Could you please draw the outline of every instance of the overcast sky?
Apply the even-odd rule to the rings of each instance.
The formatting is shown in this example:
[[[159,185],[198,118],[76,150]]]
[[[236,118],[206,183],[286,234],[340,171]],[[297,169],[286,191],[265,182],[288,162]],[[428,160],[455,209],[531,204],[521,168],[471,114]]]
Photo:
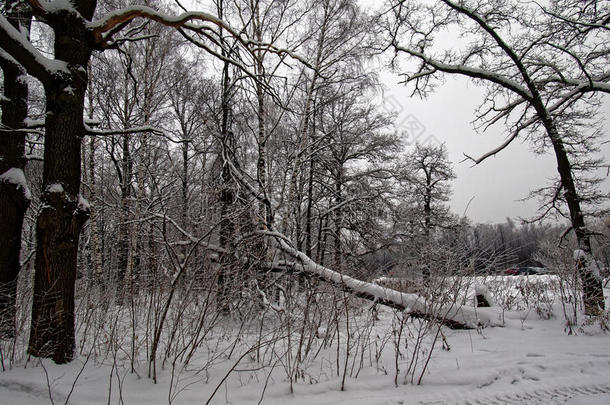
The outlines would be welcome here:
[[[555,159],[552,155],[537,155],[532,152],[529,145],[520,141],[514,142],[499,154],[473,167],[472,162],[463,162],[464,153],[474,157],[478,157],[500,145],[506,138],[507,134],[501,124],[491,128],[483,134],[477,134],[471,123],[474,118],[475,110],[482,100],[482,90],[464,78],[447,76],[445,84],[440,86],[425,100],[410,96],[412,88],[397,84],[402,79],[396,74],[386,71],[379,75],[384,87],[385,106],[399,113],[396,124],[408,133],[414,117],[424,130],[416,139],[423,141],[436,139],[446,143],[450,159],[453,163],[457,178],[453,183],[453,194],[450,204],[453,212],[460,215],[465,214],[476,222],[496,223],[505,221],[507,217],[517,219],[535,216],[538,206],[536,200],[522,201],[532,190],[547,184],[549,179],[557,174]],[[610,161],[610,123],[605,121],[605,143],[602,147],[604,157]],[[610,121],[610,97],[606,96],[601,113],[606,121]],[[455,36],[448,33],[436,40],[442,45],[452,47]],[[360,5],[369,10],[377,8],[381,2],[377,0],[359,0]],[[602,186],[606,194],[610,194],[610,178],[604,173],[606,180]],[[406,140],[413,138],[412,133]]]
[[[534,154],[527,143],[516,141],[499,154],[474,167],[471,162],[462,162],[465,153],[475,158],[499,145],[505,140],[506,134],[500,124],[483,134],[476,134],[471,123],[476,108],[482,99],[482,90],[464,78],[448,77],[445,84],[440,86],[425,100],[410,96],[412,89],[398,84],[399,76],[381,68],[380,78],[384,86],[385,108],[399,113],[396,122],[397,127],[408,132],[414,122],[422,128],[418,134],[409,136],[407,142],[413,139],[445,142],[457,176],[453,183],[453,194],[450,204],[453,212],[459,215],[465,214],[476,222],[496,223],[505,221],[507,217],[515,219],[533,217],[537,212],[537,200],[521,201],[532,190],[547,184],[549,179],[557,174],[554,156]],[[208,0],[188,0],[194,9],[214,11]],[[605,140],[609,141],[604,147],[604,156],[610,159],[610,124],[606,121]],[[367,9],[376,8],[381,3],[377,0],[358,0]],[[610,97],[606,97],[606,101],[601,112],[606,119],[610,120]],[[610,178],[603,185],[605,193],[610,193]]]
[[[475,109],[482,99],[482,90],[463,78],[448,77],[446,83],[438,87],[434,93],[424,100],[410,96],[412,90],[396,83],[401,79],[395,74],[387,72],[380,75],[385,86],[384,97],[386,107],[399,113],[396,124],[407,132],[406,140],[416,139],[426,142],[445,142],[457,176],[453,184],[454,193],[450,204],[453,211],[460,215],[465,214],[475,221],[493,223],[504,222],[506,218],[530,217],[536,214],[537,202],[533,200],[524,202],[520,200],[528,196],[529,191],[546,184],[548,179],[557,174],[554,157],[548,154],[542,156],[534,154],[527,143],[515,142],[499,154],[474,167],[472,162],[462,162],[465,153],[476,158],[499,145],[504,141],[506,135],[501,124],[482,134],[477,134],[471,125]],[[602,112],[607,120],[610,114],[610,102],[607,97]],[[610,127],[606,121],[605,141],[610,140]],[[603,151],[607,159],[610,154],[610,144],[606,144]],[[603,186],[607,194],[610,189],[610,181],[606,180]],[[422,130],[417,130],[417,125],[421,125]]]

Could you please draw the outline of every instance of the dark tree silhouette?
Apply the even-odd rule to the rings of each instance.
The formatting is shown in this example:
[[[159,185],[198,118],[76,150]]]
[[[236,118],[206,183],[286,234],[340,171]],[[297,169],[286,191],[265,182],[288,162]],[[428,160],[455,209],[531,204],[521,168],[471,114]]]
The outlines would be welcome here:
[[[25,132],[20,131],[27,116],[27,106],[28,88],[25,69],[12,57],[0,49],[0,67],[3,73],[3,85],[4,93],[0,100],[0,106],[2,111],[0,153],[0,230],[0,300],[0,338],[15,336],[15,307],[17,280],[20,269],[21,238],[24,216],[29,204],[29,193],[23,171],[25,167]],[[31,16],[28,6],[16,1],[3,3],[3,11],[8,21],[13,27],[29,32]]]
[[[474,160],[477,164],[500,152],[519,136],[544,134],[543,146],[552,150],[556,160],[559,179],[545,213],[552,211],[562,213],[559,207],[564,202],[568,209],[567,216],[576,235],[578,246],[590,260],[591,249],[590,232],[586,226],[583,205],[587,191],[580,186],[584,182],[577,175],[578,169],[584,166],[575,157],[574,149],[585,142],[574,138],[578,133],[573,117],[596,111],[600,104],[595,98],[596,93],[609,92],[607,67],[607,40],[604,44],[600,39],[608,28],[608,5],[596,1],[578,2],[568,0],[552,3],[547,10],[538,5],[515,2],[498,3],[487,1],[459,2],[447,0],[424,4],[391,1],[393,13],[387,24],[390,40],[390,46],[397,54],[407,55],[419,62],[418,66],[405,76],[405,82],[414,83],[415,93],[424,94],[433,86],[433,79],[439,75],[452,74],[464,76],[484,85],[488,90],[485,102],[476,120],[483,129],[499,122],[505,122],[509,130],[508,138],[501,146]],[[595,315],[605,308],[601,280],[588,265],[577,268],[583,283],[583,294],[586,314]],[[462,47],[439,55],[434,47],[436,34],[449,26],[465,33],[466,44]],[[585,167],[591,170],[595,167],[587,163]],[[590,155],[594,150],[586,150],[585,154]]]

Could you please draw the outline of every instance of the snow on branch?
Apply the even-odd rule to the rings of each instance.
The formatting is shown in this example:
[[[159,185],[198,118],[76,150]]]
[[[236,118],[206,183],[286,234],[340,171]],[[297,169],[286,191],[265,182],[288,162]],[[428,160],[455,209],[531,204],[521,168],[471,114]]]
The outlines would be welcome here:
[[[97,129],[92,127],[99,125],[99,121],[89,119],[85,119],[85,134],[93,136],[102,136],[123,135],[148,132],[158,135],[162,135],[166,136],[166,132],[161,128],[150,126],[144,126],[121,129]],[[45,134],[40,129],[45,127],[45,119],[34,120],[26,119],[23,126],[18,128],[11,128],[4,125],[0,124],[0,133],[9,133],[16,132],[33,133],[41,135]]]
[[[501,75],[487,70],[468,66],[460,64],[448,64],[430,57],[419,51],[403,47],[394,43],[394,50],[408,54],[417,58],[429,65],[436,71],[453,74],[458,74],[477,79],[481,79],[489,81],[499,85],[516,93],[523,98],[527,100],[532,100],[532,95],[530,91],[516,82]],[[423,74],[419,73],[407,78],[406,82],[421,78]],[[427,76],[431,72],[426,72]]]
[[[574,86],[577,93],[598,92],[610,93],[610,73],[606,73],[601,76],[594,78],[588,78],[588,80],[582,80],[559,77],[552,77],[542,82],[542,84],[551,83],[558,83],[570,86]]]
[[[89,25],[94,31],[96,35],[102,34],[111,30],[122,23],[129,22],[138,17],[145,18],[159,22],[165,25],[175,27],[182,26],[191,21],[198,21],[209,22],[228,31],[237,37],[240,37],[239,33],[231,28],[227,23],[211,14],[203,12],[186,12],[176,16],[172,16],[158,11],[150,7],[144,6],[132,6],[108,13],[100,20],[91,22]]]
[[[519,71],[527,87],[526,93],[521,93],[517,92],[520,96],[528,100],[539,97],[538,92],[521,58],[507,42],[503,39],[495,28],[487,22],[485,18],[477,13],[477,11],[466,7],[463,2],[456,3],[450,0],[440,0],[446,5],[460,14],[464,15],[476,23],[491,37],[507,56],[511,59],[515,66]],[[502,81],[497,83],[512,91],[516,91],[510,80],[502,77]],[[495,82],[491,78],[483,77],[486,79]]]
[[[289,239],[281,233],[270,231],[266,231],[261,233],[276,240],[280,249],[300,262],[304,273],[317,277],[322,280],[341,287],[359,297],[387,306],[404,311],[412,316],[435,321],[455,329],[473,329],[483,326],[500,324],[496,322],[497,314],[494,308],[479,308],[457,305],[434,305],[418,294],[405,293],[348,276],[318,264],[305,254],[293,247]]]
[[[176,16],[167,14],[146,6],[132,6],[106,14],[102,19],[87,24],[92,30],[96,42],[103,47],[107,47],[112,36],[136,18],[145,18],[173,28],[184,29],[200,33],[209,38],[208,33],[214,32],[214,26],[226,31],[245,48],[252,52],[267,50],[281,56],[287,55],[312,69],[314,68],[303,58],[291,50],[278,47],[273,44],[253,40],[243,35],[243,31],[235,29],[225,21],[212,14],[199,11],[189,11]],[[206,51],[210,51],[209,47],[204,47]],[[215,52],[214,56],[219,57]]]
[[[434,306],[420,295],[405,293],[353,278],[318,264],[304,253],[296,249],[288,237],[274,230],[271,224],[267,224],[268,231],[258,231],[257,233],[276,240],[281,250],[299,262],[303,272],[335,285],[339,286],[361,298],[367,299],[377,303],[407,312],[412,316],[435,321],[456,329],[472,329],[487,325],[499,325],[496,311],[492,308],[485,309],[456,305]],[[243,187],[255,198],[271,209],[270,202],[265,194],[261,194],[246,179],[241,171],[233,165],[227,154],[224,144],[222,150],[224,164],[227,164],[237,182]]]
[[[9,127],[3,124],[0,124],[0,133],[13,133],[17,132],[30,133],[35,133],[40,135],[44,135],[44,132],[39,129],[44,128],[45,124],[45,120],[32,120],[26,118],[23,122],[23,126],[17,128]]]
[[[4,16],[0,15],[0,47],[20,64],[25,67],[28,72],[45,84],[54,74],[61,73],[65,73],[70,74],[66,63],[62,61],[49,59],[42,55],[23,34],[13,26]]]
[[[587,81],[574,81],[564,80],[565,83],[576,85],[574,89],[563,95],[553,104],[547,107],[548,114],[556,113],[561,108],[571,104],[576,100],[575,96],[581,95],[588,92],[602,91],[603,92],[610,92],[610,83],[595,82],[592,84]],[[488,158],[494,156],[506,148],[516,139],[520,132],[541,121],[539,115],[534,116],[521,123],[503,143],[497,147],[489,151],[477,158],[464,154],[466,160],[472,161],[475,165],[479,164]],[[496,117],[490,123],[497,121]],[[504,113],[497,115],[500,117],[505,114]],[[605,85],[607,91],[603,89]]]
[[[159,128],[155,127],[149,126],[134,127],[125,129],[95,129],[85,124],[85,131],[86,135],[101,136],[124,135],[138,133],[148,132],[153,133],[159,135],[163,135],[166,133]]]
[[[18,132],[30,134],[32,133],[40,135],[44,135],[44,132],[40,130],[36,129],[30,129],[29,127],[21,128],[11,128],[4,125],[0,124],[0,134],[5,133],[18,133]]]
[[[589,28],[594,29],[599,29],[603,30],[610,31],[610,15],[606,14],[600,21],[585,21],[581,19],[576,19],[570,18],[549,10],[549,9],[541,4],[534,2],[544,13],[552,17],[575,26],[580,26]]]
[[[103,36],[104,33],[111,32],[114,28],[130,22],[136,18],[144,18],[155,21],[167,26],[174,27],[184,27],[198,30],[212,27],[197,26],[189,23],[193,21],[205,22],[210,23],[227,31],[237,39],[243,39],[239,32],[235,30],[222,20],[211,14],[203,12],[187,12],[176,16],[172,16],[158,11],[152,8],[144,6],[132,6],[106,14],[101,20],[90,22],[89,27],[93,29],[94,36],[96,40],[100,45],[104,44],[106,40]]]

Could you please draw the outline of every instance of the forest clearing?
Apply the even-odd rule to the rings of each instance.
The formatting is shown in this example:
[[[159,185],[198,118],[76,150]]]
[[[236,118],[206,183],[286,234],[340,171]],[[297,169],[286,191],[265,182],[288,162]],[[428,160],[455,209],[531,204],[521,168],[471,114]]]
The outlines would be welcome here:
[[[553,404],[608,403],[610,399],[608,282],[610,265],[610,128],[607,121],[610,102],[610,2],[598,0],[507,1],[485,0],[207,0],[182,2],[178,0],[1,0],[0,11],[0,404],[250,404],[254,403],[457,404]],[[466,166],[486,173],[485,181],[471,181],[472,196],[458,204],[454,192]],[[483,211],[494,212],[494,223],[483,219]]]

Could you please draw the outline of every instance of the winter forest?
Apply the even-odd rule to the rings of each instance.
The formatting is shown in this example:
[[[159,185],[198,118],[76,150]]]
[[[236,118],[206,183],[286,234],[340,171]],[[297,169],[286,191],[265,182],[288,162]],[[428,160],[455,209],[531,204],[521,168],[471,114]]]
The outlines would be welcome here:
[[[610,89],[610,2],[593,0],[381,0],[215,0],[203,1],[155,0],[0,0],[0,404],[336,404],[606,404],[610,401],[609,312],[610,223],[608,165],[602,150],[610,141],[607,106]],[[504,224],[480,223],[450,208],[455,170],[445,143],[412,139],[397,123],[396,113],[383,106],[382,72],[388,72],[415,98],[426,100],[455,76],[482,90],[477,109],[463,119],[480,135],[492,128],[502,133],[504,141],[481,156],[463,156],[474,167],[505,155],[513,144],[526,143],[531,156],[551,156],[555,169],[524,198],[535,202],[539,210],[526,219],[507,212]]]

